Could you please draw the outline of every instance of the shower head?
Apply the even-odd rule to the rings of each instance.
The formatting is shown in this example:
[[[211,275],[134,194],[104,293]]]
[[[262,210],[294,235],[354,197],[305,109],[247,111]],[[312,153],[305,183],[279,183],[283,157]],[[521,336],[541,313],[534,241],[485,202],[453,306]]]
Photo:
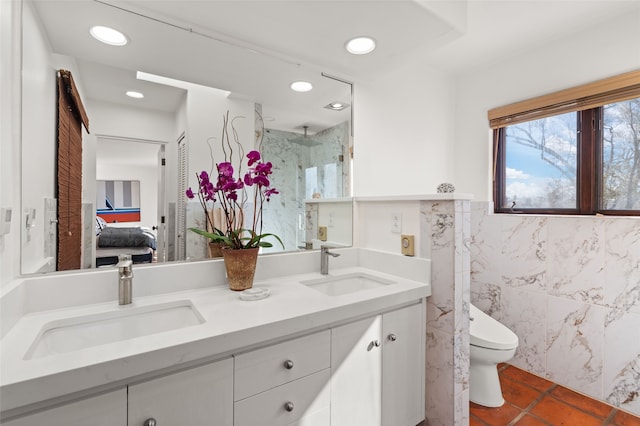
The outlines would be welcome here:
[[[309,126],[305,125],[303,126],[304,132],[304,136],[298,136],[288,140],[291,142],[304,146],[311,147],[320,145],[320,142],[308,136],[307,131],[308,133],[308,127]]]

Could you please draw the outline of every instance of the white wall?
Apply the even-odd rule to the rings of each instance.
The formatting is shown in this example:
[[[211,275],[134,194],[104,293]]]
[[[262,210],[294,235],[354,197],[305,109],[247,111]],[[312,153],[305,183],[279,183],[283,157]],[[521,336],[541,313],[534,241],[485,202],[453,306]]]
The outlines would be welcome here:
[[[177,135],[175,114],[167,112],[135,108],[87,99],[85,103],[90,111],[90,127],[93,134],[135,139],[166,142],[176,141]]]
[[[420,228],[421,224],[419,201],[386,201],[356,201],[355,219],[358,224],[355,231],[355,245],[361,247],[398,254],[401,254],[401,234],[414,235],[414,241],[417,257],[426,257],[418,251],[425,243],[421,241]],[[400,234],[391,228],[395,217],[400,217]]]
[[[241,117],[234,121],[240,143],[244,146],[245,154],[255,146],[254,127],[254,104],[250,102],[227,99],[226,92],[219,90],[191,84],[187,96],[187,111],[188,123],[187,134],[189,142],[189,183],[193,188],[197,188],[196,174],[203,170],[210,171],[215,169],[211,154],[212,148],[216,164],[224,160],[221,148],[221,137],[223,125],[223,117],[228,110],[230,119]],[[239,162],[236,156],[233,162],[235,168]],[[234,146],[234,156],[238,154],[238,150]],[[229,135],[232,139],[231,126],[229,126]],[[246,167],[246,159],[242,159],[242,160]],[[209,140],[211,147],[207,144]]]
[[[558,40],[484,68],[470,70],[458,79],[456,100],[455,181],[456,189],[461,192],[474,194],[476,200],[491,200],[491,134],[488,128],[487,111],[492,108],[604,78],[640,68],[640,12],[623,16],[592,28],[588,31],[565,39]]]
[[[244,147],[244,154],[248,153],[255,145],[254,103],[229,99],[226,92],[217,89],[196,85],[189,84],[186,100],[186,120],[187,126],[185,134],[188,141],[188,164],[187,169],[188,185],[197,193],[198,183],[196,176],[202,171],[215,172],[215,164],[224,161],[224,157],[221,146],[223,123],[223,117],[229,110],[229,118],[239,117],[233,122],[238,134],[239,143]],[[186,252],[187,258],[201,259],[206,251],[206,239],[192,232],[186,232]],[[187,212],[187,228],[194,227],[205,229],[204,212],[196,206],[192,216]],[[234,176],[238,176],[237,167],[241,160],[246,171],[246,158],[238,158],[240,151],[234,145],[232,162],[234,167]],[[232,144],[235,144],[230,124],[228,129]],[[177,194],[178,198],[185,194]]]
[[[23,12],[23,39],[22,88],[22,144],[23,148],[22,175],[22,210],[18,204],[15,209],[15,219],[25,223],[24,209],[35,209],[37,215],[34,225],[26,234],[23,226],[18,230],[22,234],[22,267],[24,271],[33,271],[38,269],[44,258],[44,199],[55,197],[55,171],[56,145],[57,122],[56,107],[56,65],[51,55],[51,48],[48,41],[40,30],[38,21],[29,4],[25,2]]]
[[[137,223],[126,223],[121,226],[139,226],[151,227],[157,224],[158,194],[158,175],[157,154],[161,143],[165,144],[167,153],[177,151],[177,139],[180,132],[176,115],[168,112],[141,109],[91,100],[89,102],[93,116],[92,133],[102,136],[109,136],[109,140],[99,136],[98,158],[94,162],[96,166],[95,180],[140,180],[141,201],[141,221]],[[167,162],[167,171],[174,175],[177,168],[174,155],[171,161]],[[175,186],[175,178],[165,180],[166,185]],[[95,186],[92,200],[95,204]],[[126,139],[140,140],[140,142],[130,141]]]
[[[453,150],[454,134],[455,82],[452,77],[417,58],[413,62],[399,65],[394,71],[377,81],[369,83],[356,83],[354,90],[354,186],[353,192],[355,196],[424,194],[435,193],[438,184],[453,180],[454,173]]]
[[[0,236],[0,288],[10,281],[19,274],[20,266],[20,166],[20,139],[21,135],[20,122],[20,97],[21,85],[20,66],[21,62],[20,27],[21,14],[19,2],[0,1],[0,74],[0,204],[0,208],[12,208],[12,218],[9,234]]]

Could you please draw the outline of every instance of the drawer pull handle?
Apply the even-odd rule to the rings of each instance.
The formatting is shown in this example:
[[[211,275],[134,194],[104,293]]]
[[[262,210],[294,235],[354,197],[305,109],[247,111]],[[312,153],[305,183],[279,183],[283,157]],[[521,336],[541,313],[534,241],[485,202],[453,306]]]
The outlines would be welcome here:
[[[388,339],[391,341],[396,341],[397,339],[396,335],[394,334],[389,334]]]
[[[292,412],[294,409],[294,403],[290,401],[284,404],[284,407],[287,412]]]
[[[145,421],[143,426],[156,426],[157,424],[156,420],[154,418],[150,418]]]
[[[294,366],[294,364],[292,360],[286,360],[284,363],[284,367],[289,370],[291,370]]]

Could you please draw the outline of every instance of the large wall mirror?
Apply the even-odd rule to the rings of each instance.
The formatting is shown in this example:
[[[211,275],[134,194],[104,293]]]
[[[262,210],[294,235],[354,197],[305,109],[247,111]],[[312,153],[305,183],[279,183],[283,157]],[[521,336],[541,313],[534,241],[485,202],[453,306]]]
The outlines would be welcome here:
[[[286,251],[316,248],[321,244],[352,245],[351,173],[353,85],[327,70],[303,64],[277,52],[246,45],[241,39],[216,32],[214,28],[193,25],[170,12],[180,1],[144,1],[122,2],[36,0],[23,3],[22,144],[22,210],[27,220],[22,229],[22,274],[61,271],[56,262],[61,219],[58,209],[58,118],[57,69],[70,70],[88,118],[88,130],[82,129],[82,165],[82,175],[81,202],[80,269],[110,266],[124,247],[142,263],[206,259],[206,240],[185,228],[201,225],[203,213],[198,203],[185,199],[184,186],[197,187],[196,172],[211,169],[225,112],[239,119],[235,121],[239,139],[250,148],[259,142],[265,158],[274,164],[273,183],[281,193],[270,201],[265,212],[263,231],[277,234],[283,239]],[[102,190],[97,181],[136,182],[138,222],[107,221],[97,215],[97,210],[127,209],[131,192],[119,187]],[[101,44],[88,33],[95,24],[119,29],[129,41],[124,47]],[[129,247],[130,241],[100,247],[114,228],[128,229],[134,235],[140,230],[146,242]],[[293,92],[289,85],[298,79],[311,82],[314,90],[304,93]],[[126,91],[142,92],[144,98],[127,98]],[[222,8],[235,2],[210,2],[212,7]],[[264,252],[283,250],[278,246]]]

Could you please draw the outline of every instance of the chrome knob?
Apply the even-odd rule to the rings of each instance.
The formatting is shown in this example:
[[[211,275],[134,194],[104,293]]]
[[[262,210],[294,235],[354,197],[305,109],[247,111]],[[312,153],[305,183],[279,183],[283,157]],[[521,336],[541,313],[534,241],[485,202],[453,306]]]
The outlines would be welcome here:
[[[286,360],[284,363],[284,367],[289,370],[293,368],[294,366],[294,364],[292,360]]]
[[[392,341],[396,341],[397,339],[396,335],[394,334],[389,334],[388,337],[389,340]]]
[[[380,341],[379,340],[375,340],[373,343],[375,347],[380,347],[381,345]]]
[[[156,420],[154,418],[150,418],[145,421],[143,426],[156,426],[157,424]]]
[[[292,412],[294,408],[294,403],[290,401],[284,404],[284,409],[288,412]]]

